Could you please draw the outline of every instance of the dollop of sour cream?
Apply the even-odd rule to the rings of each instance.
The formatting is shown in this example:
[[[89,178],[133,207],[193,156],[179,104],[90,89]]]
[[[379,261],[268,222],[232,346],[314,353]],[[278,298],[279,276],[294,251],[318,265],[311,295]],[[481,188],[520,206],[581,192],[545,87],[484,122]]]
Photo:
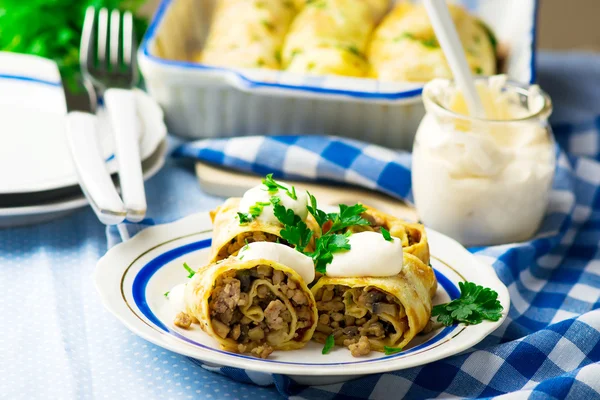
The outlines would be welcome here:
[[[373,232],[361,232],[351,235],[348,239],[351,249],[347,251],[334,253],[332,262],[326,267],[326,275],[330,277],[377,277],[394,276],[401,272],[403,264],[403,253],[401,240],[392,236],[392,241],[387,241],[381,233]]]
[[[182,311],[186,309],[185,304],[185,299],[184,301],[185,293],[186,283],[182,283],[177,285],[171,289],[166,297],[168,298],[170,308],[176,312]]]
[[[245,261],[259,259],[264,259],[277,262],[290,268],[296,271],[304,281],[307,284],[311,283],[315,277],[314,263],[312,259],[296,250],[282,244],[270,242],[253,242],[243,247],[237,255],[238,259]]]
[[[269,192],[267,186],[262,184],[247,190],[240,201],[239,212],[244,213],[250,213],[250,207],[257,205],[257,203],[268,203],[270,204],[262,206],[262,212],[254,219],[269,223],[278,223],[278,219],[275,217],[272,204],[270,202],[272,197],[277,197],[281,199],[280,204],[291,210],[303,220],[307,218],[308,212],[307,208],[308,198],[306,191],[300,190],[296,191],[296,199],[294,199],[283,189]],[[277,182],[291,190],[291,186],[281,182]]]

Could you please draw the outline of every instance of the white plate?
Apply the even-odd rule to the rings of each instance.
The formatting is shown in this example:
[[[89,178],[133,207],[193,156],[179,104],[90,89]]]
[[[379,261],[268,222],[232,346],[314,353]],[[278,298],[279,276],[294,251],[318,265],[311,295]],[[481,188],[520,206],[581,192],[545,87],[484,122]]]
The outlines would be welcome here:
[[[428,230],[433,264],[440,285],[433,303],[442,303],[459,295],[458,282],[466,280],[472,281],[495,290],[504,309],[504,317],[496,322],[487,321],[473,326],[460,325],[443,328],[416,338],[400,353],[388,356],[375,352],[364,358],[353,358],[346,348],[336,348],[328,355],[321,355],[322,345],[312,342],[300,350],[273,353],[269,359],[264,360],[245,355],[229,353],[219,349],[216,341],[195,326],[192,330],[181,330],[172,324],[175,313],[164,293],[187,279],[187,273],[182,266],[184,261],[197,267],[207,261],[212,232],[211,222],[208,213],[199,213],[173,223],[148,228],[130,240],[113,248],[98,262],[95,279],[97,288],[106,307],[133,332],[156,345],[210,364],[270,373],[285,374],[302,384],[322,384],[344,381],[362,375],[392,371],[422,365],[460,352],[478,343],[501,324],[509,308],[509,296],[507,288],[502,284],[491,267],[481,263],[457,242],[432,230]]]
[[[12,171],[0,174],[0,194],[29,193],[57,189],[78,184],[64,132],[66,109],[65,97],[58,69],[53,61],[37,57],[11,53],[0,52],[0,153],[0,171]],[[145,159],[151,155],[166,136],[167,132],[161,108],[144,92],[136,90],[136,97],[141,128],[140,150],[141,158]],[[102,108],[98,112],[99,119],[98,132],[104,158],[111,173],[117,172],[117,164],[113,155],[114,143],[108,120]]]
[[[35,205],[20,207],[16,207],[0,208],[0,228],[12,227],[30,225],[46,222],[59,218],[88,205],[87,199],[83,195],[79,194],[69,198]],[[155,152],[142,163],[144,177],[145,181],[155,175],[164,165],[165,159],[167,152],[167,142],[166,138],[158,147]]]

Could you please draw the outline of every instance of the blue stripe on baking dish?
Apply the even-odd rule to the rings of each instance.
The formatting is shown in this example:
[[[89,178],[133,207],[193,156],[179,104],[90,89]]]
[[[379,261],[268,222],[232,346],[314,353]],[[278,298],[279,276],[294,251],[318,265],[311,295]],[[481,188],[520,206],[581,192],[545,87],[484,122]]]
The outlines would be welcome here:
[[[171,330],[160,321],[150,308],[146,299],[147,286],[153,275],[170,262],[184,255],[203,249],[208,248],[211,244],[211,239],[205,239],[199,241],[187,244],[167,251],[157,256],[145,264],[136,275],[131,286],[131,291],[134,303],[143,315],[154,325],[170,335],[191,344],[207,350],[224,354],[230,356],[249,359],[257,361],[255,357],[232,353],[210,347],[190,339],[173,330]],[[445,328],[430,340],[400,353],[371,360],[353,362],[337,363],[319,363],[318,366],[329,365],[335,365],[346,364],[351,365],[379,361],[385,359],[404,356],[422,349],[442,340],[456,330],[459,326],[450,326]],[[445,276],[436,270],[435,273],[438,283],[448,294],[451,300],[459,297],[460,293],[458,287]],[[311,366],[311,364],[278,361],[265,359],[260,362],[266,362],[286,364]]]
[[[156,32],[161,23],[168,8],[173,0],[162,0],[144,36],[140,49],[145,56],[160,64],[180,67],[190,69],[200,69],[221,72],[233,75],[240,79],[250,88],[264,88],[287,89],[287,90],[344,96],[355,98],[366,99],[397,100],[413,98],[421,95],[422,88],[392,93],[374,93],[325,88],[310,86],[298,86],[254,81],[230,69],[204,65],[190,62],[169,60],[152,55],[149,50],[149,44],[155,37]],[[531,45],[530,82],[534,83],[536,75],[535,72],[536,47],[537,18],[538,4],[539,0],[534,0],[534,21],[531,34]]]

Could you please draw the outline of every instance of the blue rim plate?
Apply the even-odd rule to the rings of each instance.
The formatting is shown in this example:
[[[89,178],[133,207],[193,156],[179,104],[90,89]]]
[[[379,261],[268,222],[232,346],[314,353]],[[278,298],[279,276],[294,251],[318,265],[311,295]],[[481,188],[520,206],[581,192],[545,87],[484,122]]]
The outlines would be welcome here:
[[[95,276],[97,289],[106,307],[129,329],[143,338],[166,349],[212,364],[262,372],[284,374],[296,377],[353,376],[391,371],[422,365],[458,353],[476,344],[501,325],[510,306],[508,289],[502,284],[491,267],[483,264],[456,242],[434,231],[428,230],[433,264],[440,285],[433,303],[445,302],[459,295],[458,282],[466,280],[473,281],[496,290],[505,309],[504,317],[496,322],[487,321],[475,326],[450,326],[415,338],[403,352],[388,356],[375,352],[364,358],[353,358],[346,349],[337,348],[328,355],[321,355],[322,345],[311,342],[304,349],[285,352],[276,352],[267,360],[226,352],[220,349],[215,341],[199,329],[181,330],[171,323],[176,312],[164,295],[166,291],[187,280],[187,273],[182,267],[183,261],[198,267],[207,260],[212,231],[209,213],[199,213],[169,224],[147,228],[130,240],[111,249],[98,263]]]

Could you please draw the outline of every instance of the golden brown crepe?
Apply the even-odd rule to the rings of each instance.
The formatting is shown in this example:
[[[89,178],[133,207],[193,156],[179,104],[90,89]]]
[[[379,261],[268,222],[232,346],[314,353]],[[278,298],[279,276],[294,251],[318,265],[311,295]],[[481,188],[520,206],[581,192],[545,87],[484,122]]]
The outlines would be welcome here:
[[[186,313],[199,321],[201,328],[218,341],[223,349],[231,352],[250,353],[263,358],[267,357],[273,350],[289,350],[301,348],[311,339],[317,322],[317,310],[314,298],[306,284],[295,270],[276,262],[263,259],[244,261],[233,256],[226,260],[208,265],[200,269],[186,286],[185,291]]]
[[[423,225],[415,223],[409,223],[391,215],[382,212],[370,206],[362,205],[368,209],[360,215],[371,223],[368,225],[359,225],[350,227],[348,230],[355,233],[365,231],[373,231],[380,232],[382,226],[393,236],[401,239],[404,253],[408,253],[418,257],[424,264],[429,264],[430,260],[430,255],[426,232]]]
[[[224,259],[232,255],[236,255],[241,248],[247,243],[266,241],[288,243],[280,236],[280,232],[283,227],[280,223],[269,223],[256,219],[248,223],[240,225],[237,215],[239,208],[240,198],[228,198],[223,205],[210,212],[210,215],[213,222],[213,234],[210,260],[213,262]],[[306,221],[307,226],[314,232],[318,231],[318,226],[313,217],[309,215]],[[314,246],[310,244],[306,250],[311,252]]]
[[[433,269],[411,254],[404,254],[403,267],[399,275],[388,277],[360,277],[334,278],[322,276],[312,289],[319,312],[319,323],[312,338],[319,342],[324,342],[329,335],[333,334],[336,344],[349,347],[354,356],[367,355],[371,350],[384,351],[384,346],[402,348],[427,326],[431,315],[432,304],[431,299],[437,288],[437,282]]]
[[[292,0],[219,0],[213,16],[210,31],[203,50],[194,60],[202,63],[219,66],[245,68],[261,68],[280,69],[280,53],[283,40],[291,22],[296,13],[296,8]]]
[[[306,3],[295,19],[284,42],[282,54],[283,66],[287,71],[305,74],[330,74],[361,77],[366,74],[368,67],[365,55],[369,37],[377,22],[389,5],[389,0],[313,0]]]
[[[425,9],[422,5],[415,5],[406,1],[401,1],[395,7],[384,19],[374,32],[367,52],[370,65],[369,76],[386,81],[406,81],[425,82],[438,77],[451,79],[452,75],[442,50],[437,40]],[[478,19],[467,12],[464,8],[454,5],[450,5],[451,15],[466,53],[467,60],[473,72],[480,75],[493,75],[496,71],[495,39],[487,27]]]

